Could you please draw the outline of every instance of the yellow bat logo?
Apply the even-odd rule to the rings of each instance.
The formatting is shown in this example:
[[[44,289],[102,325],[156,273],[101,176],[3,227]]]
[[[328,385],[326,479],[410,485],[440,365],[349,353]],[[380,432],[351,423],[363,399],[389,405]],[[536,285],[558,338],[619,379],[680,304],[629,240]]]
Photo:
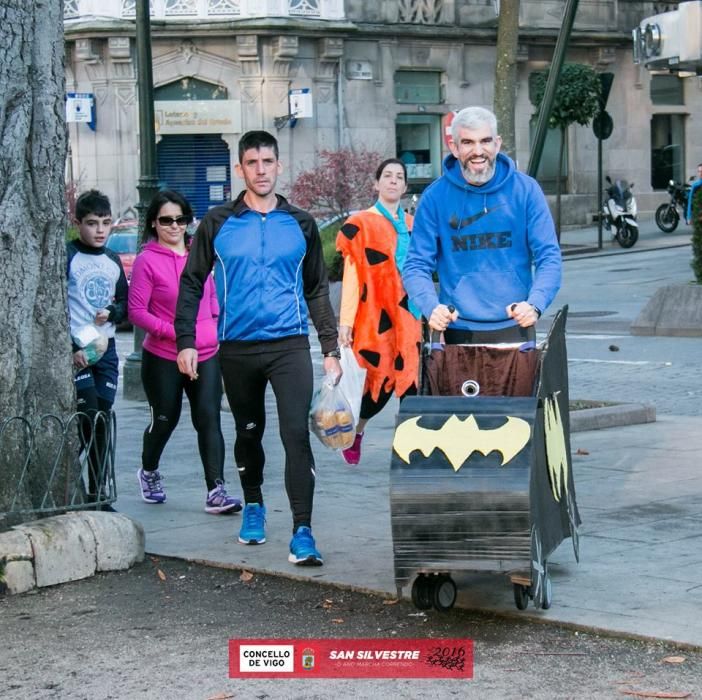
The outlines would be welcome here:
[[[568,460],[564,434],[558,402],[555,394],[546,399],[544,412],[546,456],[552,492],[555,500],[560,501],[562,494],[568,490]]]
[[[417,425],[422,416],[418,416],[402,422],[396,429],[393,442],[393,449],[404,462],[409,463],[411,451],[420,450],[426,458],[437,448],[443,452],[455,471],[459,470],[463,463],[476,451],[486,456],[494,449],[502,454],[502,467],[521,451],[530,439],[531,431],[529,423],[522,419],[508,416],[504,424],[494,429],[481,429],[472,414],[463,421],[453,414],[440,429],[427,429]]]

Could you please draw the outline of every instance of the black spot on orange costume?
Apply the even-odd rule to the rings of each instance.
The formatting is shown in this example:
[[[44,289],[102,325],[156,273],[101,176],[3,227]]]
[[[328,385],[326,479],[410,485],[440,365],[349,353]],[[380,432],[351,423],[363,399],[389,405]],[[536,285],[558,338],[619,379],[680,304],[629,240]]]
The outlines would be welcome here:
[[[391,223],[380,214],[369,210],[352,215],[342,227],[337,238],[337,249],[354,263],[358,275],[359,291],[359,302],[353,326],[353,348],[359,364],[367,370],[365,391],[370,393],[372,400],[377,400],[383,384],[386,391],[393,390],[400,397],[411,387],[417,385],[421,328],[420,323],[409,310],[408,298],[395,262],[397,235]],[[407,227],[411,230],[413,217],[405,215]]]

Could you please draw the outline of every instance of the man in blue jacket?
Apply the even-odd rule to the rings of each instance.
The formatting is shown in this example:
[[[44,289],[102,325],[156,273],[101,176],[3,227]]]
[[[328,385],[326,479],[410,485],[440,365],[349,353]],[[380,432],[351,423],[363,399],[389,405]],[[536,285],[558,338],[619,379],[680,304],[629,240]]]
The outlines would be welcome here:
[[[403,282],[412,301],[427,319],[431,328],[443,332],[446,343],[522,342],[535,339],[535,323],[554,298],[561,283],[561,254],[552,218],[542,191],[534,179],[517,171],[514,162],[499,151],[501,143],[494,113],[479,107],[468,107],[458,113],[451,124],[450,154],[444,159],[444,174],[424,191],[416,213],[409,251],[403,271]],[[438,295],[431,275],[437,271],[441,290]]]
[[[213,268],[220,310],[218,321],[219,355],[225,389],[236,425],[235,457],[246,503],[238,539],[244,545],[264,544],[266,512],[262,492],[265,457],[262,445],[266,417],[265,404],[266,387],[270,381],[276,398],[280,433],[285,451],[285,484],[293,517],[293,532],[288,560],[294,564],[318,566],[324,562],[310,530],[315,476],[315,465],[310,444],[308,415],[314,386],[308,336],[308,311],[319,334],[325,373],[341,376],[335,314],[331,306],[319,232],[313,218],[274,192],[281,169],[276,138],[264,131],[245,132],[239,142],[237,172],[247,187],[233,202],[211,209],[203,218],[197,230],[181,280],[175,322],[179,370],[196,379],[195,322],[205,281]]]

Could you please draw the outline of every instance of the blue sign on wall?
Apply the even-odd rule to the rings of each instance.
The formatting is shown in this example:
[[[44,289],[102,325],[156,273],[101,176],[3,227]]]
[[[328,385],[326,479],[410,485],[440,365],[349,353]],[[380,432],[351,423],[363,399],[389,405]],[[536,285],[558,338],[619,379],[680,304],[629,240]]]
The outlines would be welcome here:
[[[70,123],[86,123],[94,132],[96,128],[96,114],[94,93],[78,93],[70,92],[66,94],[66,121]]]

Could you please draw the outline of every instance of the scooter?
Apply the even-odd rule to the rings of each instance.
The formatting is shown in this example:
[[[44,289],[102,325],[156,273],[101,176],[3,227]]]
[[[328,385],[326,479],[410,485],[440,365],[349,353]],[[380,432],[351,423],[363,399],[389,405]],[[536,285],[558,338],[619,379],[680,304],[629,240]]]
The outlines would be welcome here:
[[[666,191],[670,194],[670,202],[661,204],[656,210],[655,215],[656,224],[663,232],[670,233],[676,229],[680,221],[681,216],[678,210],[679,206],[682,210],[682,216],[684,217],[687,210],[690,185],[675,182],[670,180]]]
[[[606,175],[606,180],[609,185],[606,190],[607,198],[603,204],[603,224],[606,230],[611,231],[613,226],[615,230],[614,236],[619,244],[624,248],[631,248],[638,241],[639,229],[636,221],[637,209],[636,201],[632,193],[633,183],[629,183],[625,180],[619,179],[614,182]]]

